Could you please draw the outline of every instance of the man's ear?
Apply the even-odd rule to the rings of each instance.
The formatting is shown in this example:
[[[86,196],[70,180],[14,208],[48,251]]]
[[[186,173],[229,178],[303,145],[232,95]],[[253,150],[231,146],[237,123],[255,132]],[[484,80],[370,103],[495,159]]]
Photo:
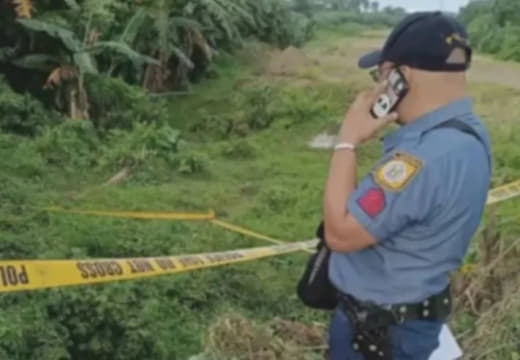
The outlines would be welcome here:
[[[413,73],[412,69],[408,66],[400,66],[399,69],[409,84],[410,83],[412,82]]]

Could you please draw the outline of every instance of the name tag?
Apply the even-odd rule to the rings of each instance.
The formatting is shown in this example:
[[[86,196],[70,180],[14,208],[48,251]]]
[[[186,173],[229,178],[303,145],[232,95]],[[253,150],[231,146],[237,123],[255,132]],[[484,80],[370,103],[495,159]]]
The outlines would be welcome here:
[[[458,344],[454,336],[449,327],[445,325],[442,329],[439,338],[440,343],[437,349],[431,356],[428,360],[457,360],[462,358],[463,354],[462,350]]]

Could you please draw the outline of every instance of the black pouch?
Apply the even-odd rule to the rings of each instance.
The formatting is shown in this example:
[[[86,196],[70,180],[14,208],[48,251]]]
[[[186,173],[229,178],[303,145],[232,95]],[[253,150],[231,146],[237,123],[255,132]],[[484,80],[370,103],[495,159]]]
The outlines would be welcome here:
[[[297,292],[300,299],[306,306],[316,309],[323,310],[334,310],[338,304],[338,295],[337,291],[330,281],[329,276],[329,264],[331,252],[326,244],[324,234],[324,223],[322,222],[318,228],[316,235],[320,239],[317,248],[317,252],[311,256],[307,264],[305,271],[298,284],[297,288]]]

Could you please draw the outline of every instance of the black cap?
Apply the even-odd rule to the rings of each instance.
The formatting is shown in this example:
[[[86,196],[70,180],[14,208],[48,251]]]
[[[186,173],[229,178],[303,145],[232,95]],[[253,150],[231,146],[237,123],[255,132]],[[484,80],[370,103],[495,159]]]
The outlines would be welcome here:
[[[392,32],[382,49],[363,56],[359,61],[359,67],[364,68],[369,68],[377,66],[387,61],[402,65],[407,65],[414,68],[430,71],[464,71],[468,69],[471,63],[472,52],[467,31],[464,26],[453,17],[439,12],[419,12],[407,16]],[[466,53],[466,58],[463,63],[449,61],[451,55],[455,49],[463,49]]]

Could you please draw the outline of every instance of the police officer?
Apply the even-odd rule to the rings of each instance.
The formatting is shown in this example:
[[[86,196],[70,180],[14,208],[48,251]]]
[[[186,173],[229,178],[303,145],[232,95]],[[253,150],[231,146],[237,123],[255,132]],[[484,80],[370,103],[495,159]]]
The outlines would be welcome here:
[[[331,162],[324,200],[325,239],[332,252],[329,271],[331,281],[340,293],[340,302],[330,326],[330,355],[332,360],[367,360],[372,359],[427,360],[439,344],[439,334],[450,311],[449,275],[459,268],[483,215],[492,172],[490,139],[482,122],[474,112],[472,100],[467,96],[466,71],[470,67],[472,53],[466,29],[453,18],[439,12],[413,13],[394,29],[382,50],[361,57],[359,64],[361,68],[377,68],[377,90],[362,92],[351,106],[345,118]],[[393,122],[400,124],[399,129],[384,138],[382,157],[367,177],[356,187],[357,148],[374,137],[382,128]],[[375,120],[370,111],[379,94],[387,89],[389,72],[398,68],[409,85],[409,91],[391,115]]]

